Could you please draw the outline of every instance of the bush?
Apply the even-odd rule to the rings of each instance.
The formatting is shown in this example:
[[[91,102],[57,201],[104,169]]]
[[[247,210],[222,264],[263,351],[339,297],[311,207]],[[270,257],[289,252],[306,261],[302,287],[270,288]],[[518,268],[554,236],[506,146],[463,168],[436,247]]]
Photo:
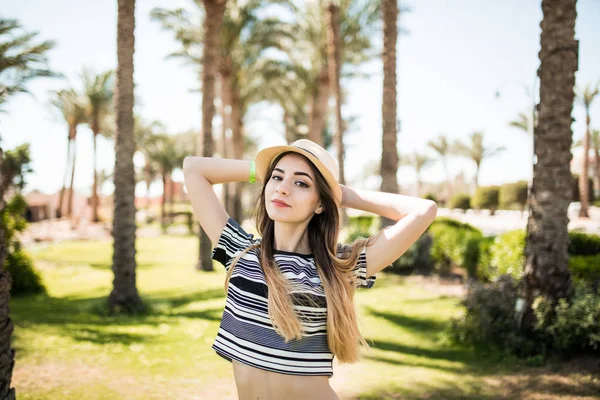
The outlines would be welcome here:
[[[509,273],[516,279],[520,279],[523,274],[525,239],[526,234],[524,230],[517,230],[505,233],[497,237],[490,250],[491,254],[489,268],[488,279],[493,280],[502,274]],[[600,238],[596,235],[587,234],[579,232],[569,232],[570,243],[568,248],[569,258],[569,266],[574,277],[585,280],[590,283],[598,282],[597,274],[600,274],[600,263],[597,262],[598,257],[592,257],[600,253]]]
[[[600,254],[600,236],[578,232],[569,232],[569,237],[570,241],[568,251],[569,255],[591,255]]]
[[[23,195],[17,194],[7,203],[0,217],[0,223],[4,232],[7,251],[6,268],[11,275],[12,281],[11,294],[39,293],[46,292],[40,277],[33,267],[32,261],[23,251],[20,243],[15,233],[23,231],[27,225],[24,215],[27,205]]]
[[[376,218],[372,215],[361,215],[359,216],[349,217],[348,222],[348,227],[350,231],[373,232],[373,225]]]
[[[590,284],[595,288],[598,288],[600,281],[600,254],[594,254],[596,255],[584,256],[570,256],[568,261],[570,270],[574,279],[576,280],[580,280]]]
[[[518,181],[520,182],[505,184],[500,187],[499,194],[499,207],[502,209],[510,209],[517,208],[523,211],[527,203],[528,189],[528,185],[527,181]]]
[[[476,275],[478,280],[483,281],[490,281],[490,274],[492,251],[491,253],[492,245],[494,244],[496,237],[491,236],[489,237],[482,237],[479,243],[479,262],[478,262]]]
[[[20,247],[18,250],[8,253],[6,261],[6,270],[10,273],[12,280],[11,295],[46,293],[46,289],[40,276],[34,268],[32,260]]]
[[[389,272],[407,275],[407,273],[414,272],[424,275],[430,275],[433,271],[434,267],[431,257],[432,238],[428,232],[426,232],[418,238],[416,242],[412,244],[406,252],[392,264],[393,268],[389,269]]]
[[[470,277],[475,277],[479,260],[479,242],[483,236],[479,230],[468,224],[447,218],[437,218],[430,226],[429,231],[433,238],[433,244],[431,252],[433,262],[437,271],[442,274],[448,273],[453,267],[464,268]]]
[[[436,195],[432,193],[427,193],[424,198],[430,200],[434,201],[434,202],[438,203],[438,200]]]
[[[486,187],[478,187],[472,199],[471,204],[474,207],[478,209],[489,209],[493,215],[499,204],[499,186],[488,186]]]
[[[451,209],[458,209],[467,210],[471,208],[471,203],[470,196],[467,194],[457,194],[453,196],[452,196],[448,203],[448,207]]]
[[[465,344],[484,349],[496,349],[522,357],[544,358],[548,352],[561,356],[568,356],[573,354],[600,350],[600,293],[582,285],[575,285],[574,296],[568,301],[562,298],[555,304],[552,300],[541,296],[535,299],[532,307],[535,318],[534,330],[521,330],[518,322],[520,317],[514,309],[518,295],[519,282],[509,275],[501,275],[497,281],[488,285],[475,284],[470,287],[466,297],[462,304],[464,308],[463,313],[460,317],[452,319],[445,329],[446,337],[452,342]]]
[[[502,275],[496,282],[486,285],[476,283],[470,286],[466,297],[462,304],[465,308],[462,316],[452,319],[446,330],[446,335],[452,342],[472,345],[478,348],[495,349],[523,356],[529,356],[536,353],[535,342],[527,339],[520,334],[517,323],[517,315],[515,311],[515,305],[518,295],[518,282],[509,275]]]
[[[516,230],[502,234],[495,239],[490,249],[490,262],[488,272],[487,279],[493,281],[497,279],[502,275],[509,274],[516,279],[520,279],[523,275],[525,238],[525,230]]]
[[[600,293],[590,290],[582,285],[576,285],[573,297],[568,301],[561,298],[555,308],[551,300],[540,297],[535,300],[533,307],[537,320],[536,329],[543,338],[548,341],[551,349],[560,354],[593,350],[600,351]]]

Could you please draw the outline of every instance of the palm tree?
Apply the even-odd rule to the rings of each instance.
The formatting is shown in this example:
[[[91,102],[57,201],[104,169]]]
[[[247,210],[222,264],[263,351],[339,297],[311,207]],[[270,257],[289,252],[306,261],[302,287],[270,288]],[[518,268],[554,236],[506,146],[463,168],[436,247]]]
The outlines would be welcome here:
[[[583,141],[583,155],[582,170],[579,176],[579,181],[580,199],[581,205],[579,215],[580,218],[589,218],[589,200],[590,196],[589,189],[589,161],[590,139],[590,106],[594,99],[598,95],[600,88],[600,81],[593,89],[591,85],[587,85],[583,90],[578,90],[577,97],[584,106],[586,113],[586,130]]]
[[[600,130],[593,130],[590,137],[591,146],[593,150],[595,170],[594,175],[594,185],[596,193],[596,196],[600,195]]]
[[[525,132],[525,133],[529,133],[530,132],[529,125],[530,118],[527,113],[521,112],[520,112],[515,120],[509,122],[509,126],[516,128]]]
[[[2,111],[2,107],[8,100],[12,96],[18,93],[29,93],[26,86],[29,81],[37,77],[57,77],[62,75],[52,72],[48,67],[46,53],[56,45],[53,41],[45,41],[41,43],[32,43],[39,33],[17,33],[22,27],[17,20],[0,18],[0,74],[3,78],[0,82],[0,112]]]
[[[39,44],[31,43],[38,33],[13,34],[22,26],[15,20],[0,18],[0,74],[3,78],[0,84],[0,113],[10,97],[18,93],[28,93],[26,85],[30,80],[39,77],[48,77],[59,76],[48,69],[46,52],[54,47],[54,42],[46,41]],[[14,365],[14,351],[11,347],[11,338],[13,327],[9,309],[10,293],[12,283],[9,275],[5,270],[5,262],[7,254],[7,247],[5,241],[5,234],[0,223],[0,356],[0,400],[11,400],[16,398],[15,389],[10,387]],[[10,182],[3,182],[4,177],[0,175],[0,215],[4,212],[5,203],[4,198],[5,189]],[[4,156],[2,148],[0,148],[0,169],[4,170],[3,166]]]
[[[184,46],[183,52],[179,55],[187,55],[191,45],[195,44],[199,38],[202,38],[202,55],[193,54],[191,61],[202,64],[202,131],[198,139],[197,156],[212,157],[214,150],[212,123],[215,112],[214,100],[215,96],[215,84],[219,62],[220,38],[221,27],[226,7],[227,0],[201,0],[204,7],[203,30],[199,31],[193,24],[189,24],[187,14],[182,8],[171,12],[158,9],[153,10],[152,16],[157,19],[162,20],[166,28],[174,29],[178,38]],[[204,230],[200,229],[199,234],[199,256],[198,267],[205,271],[213,271],[211,256],[211,243]],[[176,16],[173,25],[167,18]]]
[[[600,195],[600,167],[599,163],[600,155],[600,130],[593,130],[590,135],[590,148],[592,152],[594,159],[594,191],[596,196]],[[584,143],[584,139],[580,139],[572,143],[571,149],[582,147]]]
[[[421,174],[424,168],[430,165],[434,161],[430,157],[425,154],[415,152],[410,155],[400,157],[401,163],[402,165],[411,166],[415,170],[417,177],[417,195],[420,195],[422,187],[422,181]]]
[[[428,141],[427,146],[435,151],[439,156],[442,162],[446,177],[447,187],[446,199],[450,199],[451,195],[451,181],[448,168],[448,158],[452,150],[450,144],[445,135],[441,134],[443,135],[439,135],[437,139]]]
[[[138,180],[143,180],[146,185],[146,213],[148,212],[150,204],[150,185],[155,181],[159,174],[157,166],[152,162],[148,152],[148,149],[154,135],[158,134],[159,129],[160,130],[164,131],[165,127],[160,121],[147,122],[138,115],[134,115],[134,133],[136,149],[138,151],[144,156],[144,164],[143,171]]]
[[[476,166],[476,173],[474,177],[474,183],[476,188],[478,187],[480,167],[483,160],[493,156],[504,150],[504,147],[498,147],[496,148],[483,146],[483,132],[475,132],[470,135],[470,141],[466,144],[457,140],[454,144],[453,149],[453,153],[469,158],[475,162]]]
[[[99,203],[97,189],[97,136],[100,134],[108,135],[105,122],[108,115],[112,112],[113,90],[113,84],[112,79],[113,71],[107,71],[97,75],[88,70],[84,70],[82,75],[85,95],[87,101],[86,110],[88,122],[93,134],[93,172],[92,199],[93,222],[99,222],[98,209]]]
[[[306,101],[301,108],[303,116],[289,111],[297,107],[287,102],[284,112],[289,119],[283,123],[290,134],[294,130],[290,125],[291,121],[300,122],[299,126],[308,127],[297,133],[327,148],[327,109],[329,96],[332,91],[332,83],[329,71],[326,23],[320,2],[311,2],[302,2],[300,7],[294,13],[296,18],[294,22],[293,39],[282,41],[288,60],[283,62],[282,75],[272,75],[268,79],[281,83],[282,92],[285,88],[285,98],[294,98],[298,106],[302,96]],[[337,6],[339,34],[339,60],[338,75],[342,78],[360,74],[352,68],[374,57],[372,42],[371,29],[379,18],[379,2],[360,2],[353,0],[341,0]],[[289,86],[283,82],[295,79],[295,84]],[[277,96],[269,100],[279,103],[281,99]]]
[[[113,312],[121,310],[130,313],[135,313],[143,310],[144,306],[136,287],[136,227],[135,218],[136,210],[134,201],[135,197],[135,173],[133,161],[135,146],[133,108],[134,102],[134,82],[133,75],[134,71],[133,56],[135,45],[134,29],[135,25],[135,0],[118,0],[117,45],[118,64],[116,78],[116,90],[115,103],[116,125],[114,180],[115,190],[114,194],[113,239],[113,262],[112,269],[114,274],[113,287],[108,299],[109,310]],[[109,99],[108,95],[104,96],[104,100]],[[105,94],[109,91],[100,91]]]
[[[383,88],[382,111],[382,149],[380,173],[381,177],[381,192],[399,193],[399,189],[396,176],[399,162],[397,146],[397,97],[396,58],[398,27],[398,7],[397,0],[383,0],[381,5],[383,25]],[[392,225],[395,221],[385,218],[381,218],[381,228]]]
[[[2,223],[0,226],[0,299],[3,299],[0,303],[0,336],[1,340],[0,353],[0,366],[2,373],[0,376],[0,399],[5,400],[12,400],[16,398],[15,389],[10,387],[12,374],[14,365],[14,350],[10,348],[11,341],[10,339],[14,326],[10,317],[9,308],[10,293],[12,282],[10,276],[5,269],[8,247],[5,243],[5,234]],[[4,176],[0,173],[0,215],[4,214],[5,203],[4,197],[6,182],[3,182]],[[4,170],[3,166],[4,156],[2,148],[0,146],[0,170]]]
[[[153,136],[148,144],[147,151],[150,163],[156,165],[162,178],[163,190],[163,194],[161,204],[161,224],[165,229],[167,220],[166,209],[167,194],[169,191],[169,185],[171,181],[171,175],[174,170],[181,167],[184,157],[190,153],[183,150],[176,145],[176,140],[174,136],[165,134],[159,134]]]
[[[534,141],[534,150],[538,160],[533,166],[533,179],[529,199],[530,210],[527,226],[527,236],[525,252],[525,299],[526,303],[524,325],[531,328],[534,318],[530,305],[537,296],[542,295],[555,301],[561,298],[570,297],[572,290],[570,273],[568,267],[568,220],[567,211],[572,195],[572,178],[570,170],[572,132],[571,128],[572,120],[571,113],[573,109],[575,73],[578,64],[577,45],[575,38],[576,0],[542,0],[543,18],[541,24],[541,49],[539,53],[540,63],[538,74],[540,81],[540,96],[538,124],[535,130]]]
[[[64,195],[66,189],[69,172],[71,172],[71,182],[68,200],[67,216],[71,215],[72,194],[76,155],[76,149],[75,142],[77,134],[77,126],[85,122],[85,107],[82,102],[80,96],[76,93],[74,89],[64,89],[53,93],[54,98],[51,100],[51,104],[59,110],[67,123],[68,129],[67,158],[62,188],[60,192],[56,218],[60,218],[62,215]],[[71,158],[71,151],[72,153],[72,161]]]
[[[342,102],[342,96],[340,84],[340,72],[341,68],[340,63],[341,59],[340,54],[339,19],[339,7],[334,1],[330,1],[327,6],[326,14],[327,28],[327,54],[328,68],[330,85],[335,99],[335,134],[334,138],[339,168],[339,182],[345,185],[344,156],[344,148],[343,139],[344,123],[341,112]]]

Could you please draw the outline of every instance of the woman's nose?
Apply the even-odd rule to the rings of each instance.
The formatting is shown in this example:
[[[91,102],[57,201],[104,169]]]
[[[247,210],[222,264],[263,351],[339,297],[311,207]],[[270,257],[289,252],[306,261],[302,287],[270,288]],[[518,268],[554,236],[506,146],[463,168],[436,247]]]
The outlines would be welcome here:
[[[288,195],[290,191],[289,189],[289,185],[283,181],[277,186],[276,191],[277,193],[284,194]]]

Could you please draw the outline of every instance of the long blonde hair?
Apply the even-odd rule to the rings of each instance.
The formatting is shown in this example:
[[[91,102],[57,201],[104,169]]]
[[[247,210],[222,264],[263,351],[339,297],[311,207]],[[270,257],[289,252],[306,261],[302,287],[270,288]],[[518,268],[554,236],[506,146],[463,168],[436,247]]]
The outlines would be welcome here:
[[[354,300],[356,280],[353,270],[356,265],[362,248],[371,244],[379,234],[366,238],[358,238],[352,244],[338,248],[337,241],[339,233],[339,213],[331,190],[318,170],[309,160],[304,157],[310,166],[316,178],[316,183],[324,209],[323,213],[313,215],[307,228],[310,246],[313,252],[318,274],[323,287],[327,302],[327,338],[330,351],[342,362],[350,363],[359,360],[359,346],[369,347],[359,330]],[[232,272],[239,259],[250,250],[259,248],[260,262],[268,288],[268,306],[270,318],[277,332],[287,341],[302,338],[302,326],[298,316],[294,309],[288,280],[284,277],[274,259],[274,221],[268,216],[265,206],[265,188],[274,168],[286,152],[277,157],[271,165],[265,177],[261,177],[263,184],[260,195],[257,199],[255,210],[255,216],[259,232],[262,237],[261,241],[245,249],[233,260],[226,277],[225,284],[226,291]],[[337,252],[342,252],[342,257],[338,258]]]

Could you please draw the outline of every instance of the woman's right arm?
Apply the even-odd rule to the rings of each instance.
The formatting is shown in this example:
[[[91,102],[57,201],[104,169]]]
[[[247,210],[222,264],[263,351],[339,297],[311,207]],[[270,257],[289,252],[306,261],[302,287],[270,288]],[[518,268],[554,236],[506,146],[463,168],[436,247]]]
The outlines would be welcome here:
[[[250,161],[233,159],[188,156],[184,159],[183,168],[185,185],[196,218],[214,245],[218,242],[219,237],[230,217],[217,197],[212,187],[213,184],[248,181],[250,171]]]

